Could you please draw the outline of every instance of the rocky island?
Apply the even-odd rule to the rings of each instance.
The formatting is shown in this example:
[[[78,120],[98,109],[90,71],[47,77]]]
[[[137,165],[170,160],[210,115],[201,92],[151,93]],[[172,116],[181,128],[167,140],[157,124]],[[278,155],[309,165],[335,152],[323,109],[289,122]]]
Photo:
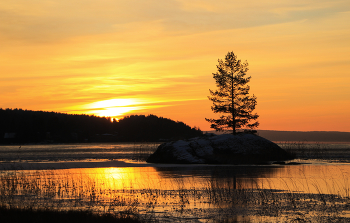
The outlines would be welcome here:
[[[148,163],[166,163],[189,164],[266,164],[275,161],[283,161],[293,159],[292,155],[287,152],[274,143],[262,137],[252,134],[246,134],[245,133],[234,135],[230,134],[216,135],[207,135],[202,137],[198,137],[187,140],[181,140],[164,143],[160,145],[154,153],[147,160]]]

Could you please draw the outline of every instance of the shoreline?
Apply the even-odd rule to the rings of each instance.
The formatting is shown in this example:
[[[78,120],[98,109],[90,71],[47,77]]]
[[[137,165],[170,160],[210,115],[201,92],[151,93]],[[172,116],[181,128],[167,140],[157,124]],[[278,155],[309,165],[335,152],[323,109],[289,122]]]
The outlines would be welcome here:
[[[0,163],[0,170],[38,170],[63,169],[86,168],[99,168],[120,167],[120,168],[127,167],[145,167],[154,166],[154,164],[142,163],[129,163],[124,161],[116,160],[111,161],[72,161],[50,162],[8,162]]]
[[[238,166],[236,165],[230,165],[196,164],[168,164],[160,163],[132,162],[128,162],[121,160],[113,160],[111,161],[71,161],[49,162],[8,162],[0,163],[0,171],[13,170],[46,170],[67,169],[90,168],[116,168],[139,167],[184,167],[189,165],[194,166],[209,166],[207,165],[216,166]]]
[[[186,167],[191,166],[195,167],[204,166],[253,166],[274,167],[278,167],[294,165],[319,165],[350,164],[348,163],[331,163],[326,162],[311,160],[291,160],[283,164],[257,165],[258,164],[245,165],[223,164],[173,164],[157,163],[135,162],[130,162],[123,160],[112,160],[88,161],[75,161],[43,162],[6,162],[0,163],[0,171],[23,170],[50,170],[67,169],[90,168],[116,168],[139,167]]]

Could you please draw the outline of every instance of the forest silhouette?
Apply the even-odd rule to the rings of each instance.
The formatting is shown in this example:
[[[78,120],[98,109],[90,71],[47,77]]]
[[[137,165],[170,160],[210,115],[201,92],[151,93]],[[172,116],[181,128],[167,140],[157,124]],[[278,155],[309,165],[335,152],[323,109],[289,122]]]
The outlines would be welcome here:
[[[112,122],[110,117],[100,117],[92,115],[76,115],[54,112],[36,111],[17,109],[0,109],[0,144],[43,143],[62,143],[85,142],[149,142],[174,140],[194,137],[202,135],[202,131],[198,128],[189,126],[182,122],[152,115],[136,115],[126,116],[118,121],[114,120]]]

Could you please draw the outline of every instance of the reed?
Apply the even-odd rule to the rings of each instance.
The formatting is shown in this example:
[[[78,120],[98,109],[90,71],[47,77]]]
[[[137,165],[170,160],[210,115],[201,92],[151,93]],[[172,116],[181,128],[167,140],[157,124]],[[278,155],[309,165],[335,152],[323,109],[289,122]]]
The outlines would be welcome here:
[[[94,214],[88,211],[64,211],[42,210],[22,209],[14,208],[0,207],[0,214],[2,223],[20,223],[24,222],[47,223],[47,222],[54,223],[63,223],[61,222],[70,223],[82,222],[87,223],[117,223],[137,223],[141,222],[139,219],[128,216],[107,214],[97,215],[99,214]]]
[[[274,183],[268,180],[257,179],[215,178],[215,177],[204,179],[198,183],[196,178],[175,177],[161,182],[154,182],[150,179],[142,179],[143,185],[138,182],[120,182],[124,179],[109,180],[102,177],[73,174],[67,172],[51,170],[52,171],[7,171],[2,173],[0,177],[0,203],[2,207],[11,210],[16,209],[38,211],[44,211],[48,210],[60,212],[79,211],[100,215],[122,216],[126,218],[135,219],[139,221],[154,222],[169,219],[173,221],[194,221],[199,218],[224,222],[234,222],[237,217],[244,219],[266,219],[270,220],[283,219],[287,222],[309,221],[314,222],[325,222],[330,219],[343,219],[342,215],[348,208],[350,201],[349,196],[349,189],[345,175],[341,187],[335,182],[326,180],[326,187],[320,187],[324,182],[310,180],[305,178],[298,181],[294,179],[281,179],[281,183],[285,185],[284,190],[276,190]],[[306,188],[310,188],[308,193],[300,193]],[[121,183],[126,184],[122,188],[118,187]],[[316,192],[311,192],[312,188]]]
[[[300,141],[298,142],[280,142],[278,143],[281,148],[285,149],[288,153],[293,154],[295,158],[302,159],[315,159],[330,160],[338,158],[336,155],[335,157],[333,151],[332,153],[333,148],[329,147],[329,145],[324,143],[316,142],[311,143]]]
[[[159,143],[141,143],[143,144],[134,145],[132,151],[133,149],[132,159],[138,161],[146,161],[149,156],[155,152],[159,145]]]

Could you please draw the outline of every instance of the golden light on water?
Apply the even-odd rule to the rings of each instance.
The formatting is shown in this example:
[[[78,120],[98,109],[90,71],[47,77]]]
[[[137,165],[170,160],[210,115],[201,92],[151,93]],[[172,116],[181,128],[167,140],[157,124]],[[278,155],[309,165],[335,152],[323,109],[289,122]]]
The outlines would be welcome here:
[[[78,208],[92,210],[97,212],[114,210],[118,211],[124,211],[131,207],[140,212],[155,210],[161,215],[170,213],[176,215],[180,213],[182,218],[187,211],[191,216],[198,214],[199,218],[207,219],[205,214],[216,208],[231,210],[235,210],[236,205],[244,205],[248,208],[258,208],[265,202],[273,203],[277,207],[289,207],[292,200],[295,210],[295,203],[304,207],[304,203],[315,205],[320,205],[324,208],[324,199],[332,199],[326,202],[342,202],[347,207],[349,192],[348,176],[349,170],[349,165],[302,165],[300,166],[288,166],[272,168],[257,167],[246,171],[252,174],[242,174],[240,167],[230,169],[225,167],[213,168],[217,170],[196,172],[196,168],[186,166],[184,169],[178,167],[168,168],[151,167],[93,168],[52,170],[30,171],[17,171],[12,175],[5,174],[0,176],[0,194],[3,200],[13,205],[26,207],[36,201],[36,205],[45,207],[49,204],[54,205],[57,200],[62,201],[64,205],[58,208]],[[194,174],[182,174],[189,170]],[[20,199],[13,195],[22,194]]]
[[[282,168],[266,169],[261,172],[261,176],[248,177],[236,176],[234,175],[223,178],[206,173],[198,176],[181,176],[173,169],[174,172],[161,170],[153,167],[145,167],[139,168],[135,167],[113,168],[98,168],[69,170],[70,174],[78,174],[84,177],[83,182],[95,184],[96,182],[100,183],[98,187],[102,190],[112,189],[117,190],[141,189],[164,190],[176,190],[197,188],[199,190],[210,187],[226,188],[249,189],[274,189],[284,191],[288,191],[318,194],[316,193],[331,194],[338,194],[342,196],[348,196],[347,182],[346,176],[349,166],[321,166],[289,166]],[[66,175],[68,170],[56,170]],[[236,185],[232,185],[234,181]]]
[[[103,184],[105,188],[102,189],[107,189],[109,188],[115,190],[120,190],[128,188],[132,188],[139,185],[135,182],[139,178],[141,178],[140,174],[135,173],[135,169],[133,168],[94,168],[93,171],[94,172],[93,176],[93,180],[95,181],[104,182]],[[147,171],[147,168],[143,170]]]

